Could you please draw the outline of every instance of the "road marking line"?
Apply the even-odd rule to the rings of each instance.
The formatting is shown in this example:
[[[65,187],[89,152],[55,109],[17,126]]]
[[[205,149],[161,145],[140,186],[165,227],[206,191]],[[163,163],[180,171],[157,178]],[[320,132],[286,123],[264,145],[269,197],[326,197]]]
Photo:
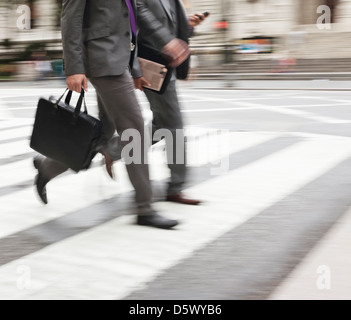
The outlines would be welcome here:
[[[15,138],[19,138],[23,137],[25,138],[30,136],[32,132],[32,127],[21,127],[19,128],[11,128],[4,130],[1,131],[0,140],[0,142]]]
[[[336,119],[336,118],[320,116],[314,114],[310,112],[290,109],[290,108],[295,107],[290,105],[286,109],[285,106],[269,106],[260,104],[241,101],[239,102],[232,102],[242,107],[247,107],[256,108],[262,110],[294,116],[311,120],[323,123],[332,124],[338,124],[351,123],[351,120]],[[198,98],[207,102],[211,101],[215,101],[217,103],[222,100],[219,98],[211,98],[208,97],[204,98]],[[196,110],[190,110],[193,112],[209,112],[207,111],[200,111]],[[222,108],[218,108],[219,111],[230,111],[228,110],[219,110]],[[217,110],[214,107],[211,111]],[[223,108],[226,109],[228,108]]]
[[[6,119],[11,117],[11,113],[6,110],[5,105],[2,99],[0,97],[0,119]]]
[[[0,157],[1,160],[11,158],[17,156],[19,156],[23,154],[33,152],[29,145],[30,144],[29,137],[28,140],[22,140],[14,142],[10,142],[6,143],[0,145],[1,146],[1,150]]]

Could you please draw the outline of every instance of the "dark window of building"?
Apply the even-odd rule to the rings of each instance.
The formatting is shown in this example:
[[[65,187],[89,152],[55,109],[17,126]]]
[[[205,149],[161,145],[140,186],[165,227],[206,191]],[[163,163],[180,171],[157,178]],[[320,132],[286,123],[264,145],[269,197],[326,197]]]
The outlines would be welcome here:
[[[331,23],[334,23],[335,21],[336,9],[339,2],[339,0],[325,0],[323,1],[325,5],[326,5],[330,8],[331,12]]]

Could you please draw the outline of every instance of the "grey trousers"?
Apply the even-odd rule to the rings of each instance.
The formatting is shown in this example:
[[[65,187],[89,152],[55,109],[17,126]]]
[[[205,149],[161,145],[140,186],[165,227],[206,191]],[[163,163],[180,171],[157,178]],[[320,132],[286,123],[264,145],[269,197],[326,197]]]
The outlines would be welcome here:
[[[166,129],[170,131],[172,135],[172,139],[165,138],[167,152],[171,155],[168,159],[168,165],[171,175],[167,192],[168,195],[172,195],[181,191],[186,179],[186,153],[182,114],[181,113],[176,88],[176,80],[171,80],[165,92],[161,95],[149,90],[144,91],[150,104],[150,107],[153,113],[153,117],[152,130],[153,134],[160,129]]]
[[[135,196],[138,215],[149,215],[152,211],[151,205],[152,199],[152,189],[149,177],[149,173],[147,157],[147,152],[144,151],[148,149],[150,139],[144,125],[144,120],[136,97],[134,85],[132,78],[128,70],[122,76],[114,76],[94,78],[89,79],[96,90],[98,102],[100,120],[103,122],[103,127],[102,148],[109,140],[117,130],[120,137],[126,129],[133,129],[138,131],[141,137],[141,146],[134,152],[140,152],[141,163],[125,163],[129,178],[135,190]],[[68,170],[68,168],[50,158],[45,158],[41,161],[40,168],[42,173],[46,179],[51,179]],[[130,141],[126,141],[121,144],[126,145]]]

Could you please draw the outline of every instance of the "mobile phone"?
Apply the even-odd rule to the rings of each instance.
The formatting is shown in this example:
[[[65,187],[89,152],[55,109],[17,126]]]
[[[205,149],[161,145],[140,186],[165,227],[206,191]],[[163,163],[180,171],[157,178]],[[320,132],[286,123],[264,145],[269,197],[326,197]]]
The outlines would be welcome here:
[[[207,12],[203,12],[204,17],[210,16],[209,15],[210,13],[206,11]],[[203,20],[202,16],[198,15],[197,16],[202,20]]]

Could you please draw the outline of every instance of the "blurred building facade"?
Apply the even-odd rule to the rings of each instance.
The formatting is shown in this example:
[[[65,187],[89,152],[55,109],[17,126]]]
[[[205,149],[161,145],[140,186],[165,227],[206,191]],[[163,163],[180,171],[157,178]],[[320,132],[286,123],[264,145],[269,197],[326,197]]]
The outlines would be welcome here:
[[[0,0],[0,41],[6,39],[10,39],[14,41],[31,41],[56,39],[60,37],[59,28],[59,17],[62,0],[10,0]],[[23,7],[24,5],[30,9],[30,28],[27,28],[28,26],[25,21],[27,13]]]
[[[196,36],[191,39],[191,44],[194,48],[199,47],[223,48],[225,46],[229,47],[244,39],[262,38],[267,39],[278,39],[274,44],[274,51],[291,52],[298,58],[351,58],[351,43],[346,39],[350,39],[351,31],[351,0],[183,0],[189,13],[209,11],[211,15],[206,21],[196,29]],[[60,39],[60,10],[63,0],[0,0],[0,53],[2,57],[18,46],[25,46],[35,42],[45,42],[48,51],[56,60],[60,57],[62,49]],[[23,21],[24,12],[19,9],[22,4],[31,7],[31,25],[29,29],[19,27]],[[326,4],[331,9],[330,14],[331,24],[328,24],[325,8]],[[242,46],[243,52],[249,52],[256,49],[252,47]]]
[[[254,37],[274,37],[279,39],[279,49],[283,51],[294,50],[297,55],[302,58],[351,58],[351,43],[345,39],[350,39],[351,33],[351,0],[218,0],[183,0],[189,11],[196,12],[211,11],[209,22],[198,27],[198,36],[193,39],[193,43],[200,42],[206,43],[231,42],[240,39]],[[215,28],[221,20],[228,23],[228,29]],[[328,18],[328,8],[330,8],[330,25]]]

